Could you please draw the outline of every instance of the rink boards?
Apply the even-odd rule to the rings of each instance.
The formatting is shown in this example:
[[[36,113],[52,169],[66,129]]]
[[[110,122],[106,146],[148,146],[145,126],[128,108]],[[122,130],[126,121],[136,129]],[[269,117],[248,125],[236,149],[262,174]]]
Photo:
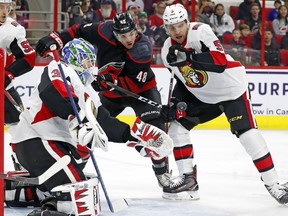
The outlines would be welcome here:
[[[254,114],[256,117],[257,123],[260,129],[288,129],[288,74],[288,69],[283,69],[279,70],[273,69],[247,69],[247,77],[249,84],[249,88],[251,93],[253,110]],[[37,80],[38,81],[43,70],[43,66],[36,66],[32,71],[20,77],[16,78],[14,83],[26,107],[29,106],[28,98],[35,87]],[[161,95],[163,104],[167,103],[167,99],[170,77],[170,72],[165,68],[161,67],[157,67],[152,69],[155,72],[158,85]],[[200,129],[225,129],[229,128],[229,124],[227,122],[226,117],[223,115],[203,125],[197,126]],[[133,122],[135,118],[132,109],[126,109],[119,118],[130,124]]]

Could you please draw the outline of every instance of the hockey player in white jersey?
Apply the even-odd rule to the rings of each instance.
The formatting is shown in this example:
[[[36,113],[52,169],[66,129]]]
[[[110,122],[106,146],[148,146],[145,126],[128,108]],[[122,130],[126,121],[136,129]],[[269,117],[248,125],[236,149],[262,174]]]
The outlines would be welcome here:
[[[15,108],[15,105],[23,109],[21,100],[19,95],[16,91],[11,83],[15,77],[21,76],[23,74],[29,71],[34,67],[36,58],[36,53],[29,43],[26,38],[26,32],[24,28],[14,20],[8,16],[12,6],[12,0],[0,0],[0,47],[6,51],[7,55],[5,66],[5,89],[7,90],[5,100],[5,123],[11,125],[16,124],[19,120],[19,116],[20,112]],[[14,100],[17,104],[13,105],[7,97],[7,92],[11,95]]]
[[[181,4],[176,4],[166,7],[163,17],[166,30],[170,37],[165,41],[161,54],[164,65],[171,71],[175,73],[177,82],[173,90],[172,101],[174,103],[172,107],[162,106],[161,115],[166,121],[172,122],[168,133],[174,142],[174,155],[179,170],[180,180],[169,186],[163,188],[163,197],[169,199],[199,199],[197,178],[195,166],[193,170],[193,159],[194,153],[193,144],[193,137],[190,136],[189,131],[197,125],[204,123],[217,117],[223,113],[226,115],[227,119],[230,124],[231,132],[236,135],[240,142],[252,159],[255,166],[261,175],[261,179],[269,192],[280,204],[288,204],[288,184],[279,184],[279,180],[274,166],[272,158],[265,141],[259,132],[254,118],[246,80],[245,69],[239,61],[234,61],[231,57],[226,55],[219,40],[208,25],[201,23],[193,22],[189,22],[187,12]],[[180,102],[185,102],[187,106],[186,110],[182,112],[180,119],[176,105]]]
[[[98,95],[90,85],[94,80],[96,55],[93,46],[88,42],[82,39],[74,39],[65,45],[62,51],[64,61],[68,64],[61,64],[82,123],[80,126],[76,118],[68,96],[68,92],[62,78],[56,61],[52,61],[45,68],[37,86],[30,98],[30,108],[23,111],[20,116],[20,121],[12,138],[15,151],[20,163],[30,173],[31,177],[39,176],[55,163],[60,157],[67,155],[71,157],[71,161],[68,166],[47,180],[38,188],[42,191],[48,191],[49,196],[43,200],[41,209],[34,210],[28,216],[44,216],[48,215],[63,216],[72,214],[76,216],[85,215],[96,216],[100,213],[99,198],[97,187],[98,182],[97,177],[87,180],[83,170],[89,157],[89,149],[93,150],[95,146],[107,151],[109,141],[124,143],[129,141],[134,143],[142,156],[149,156],[156,159],[167,156],[172,150],[172,142],[164,132],[157,128],[140,121],[135,123],[132,134],[129,125],[110,116],[108,111],[100,104]],[[5,195],[5,202],[8,198],[13,205],[13,198],[6,190]],[[87,196],[75,196],[82,191],[87,191]],[[85,203],[85,209],[78,205],[79,201]],[[19,189],[15,194],[19,200],[19,194],[23,194]],[[23,202],[27,201],[30,197],[22,197]],[[94,128],[100,128],[100,132]]]
[[[26,32],[24,28],[14,20],[8,16],[12,6],[12,0],[0,0],[0,48],[4,49],[6,53],[5,57],[5,98],[4,102],[5,108],[5,118],[4,122],[8,129],[8,131],[12,136],[16,126],[19,121],[19,117],[20,113],[24,108],[22,101],[20,96],[16,90],[13,85],[13,81],[14,77],[17,77],[32,70],[35,64],[36,56],[36,52],[31,46],[26,38]],[[12,154],[15,170],[20,170],[21,167],[15,158],[14,154]]]

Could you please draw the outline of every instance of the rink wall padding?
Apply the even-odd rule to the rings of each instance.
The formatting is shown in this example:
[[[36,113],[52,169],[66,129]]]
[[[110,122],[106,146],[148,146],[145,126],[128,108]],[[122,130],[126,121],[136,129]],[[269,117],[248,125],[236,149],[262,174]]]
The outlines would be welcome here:
[[[288,69],[247,69],[247,77],[251,94],[253,110],[259,129],[288,129]],[[29,101],[28,99],[37,83],[43,70],[43,66],[36,66],[32,71],[20,77],[16,78],[14,83],[22,99],[25,106],[29,108]],[[160,67],[153,68],[156,75],[157,84],[161,94],[163,104],[167,104],[167,99],[170,77],[169,71],[166,68]],[[203,125],[196,126],[200,129],[229,129],[229,125],[224,115],[223,115]],[[135,117],[132,109],[126,109],[118,118],[130,124],[134,121]]]

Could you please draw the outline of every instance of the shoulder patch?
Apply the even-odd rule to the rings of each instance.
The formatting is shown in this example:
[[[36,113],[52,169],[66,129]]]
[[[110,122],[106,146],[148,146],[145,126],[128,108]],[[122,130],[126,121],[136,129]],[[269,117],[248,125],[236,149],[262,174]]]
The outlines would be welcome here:
[[[152,58],[152,48],[149,41],[144,39],[144,37],[143,37],[138,41],[136,42],[134,46],[129,52],[131,56],[132,60],[142,62],[144,63],[150,61]]]
[[[11,21],[11,25],[15,26],[15,27],[19,26],[19,23],[17,21],[13,21],[12,23]]]
[[[192,30],[197,30],[202,24],[203,23],[199,23],[195,25],[192,27]]]

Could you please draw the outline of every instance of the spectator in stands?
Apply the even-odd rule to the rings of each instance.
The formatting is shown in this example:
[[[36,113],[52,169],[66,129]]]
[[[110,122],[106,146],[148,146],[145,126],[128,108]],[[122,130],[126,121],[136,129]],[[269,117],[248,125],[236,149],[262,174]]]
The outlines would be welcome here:
[[[205,14],[206,16],[210,18],[211,15],[213,14],[214,10],[215,3],[213,1],[209,0],[199,0],[199,13]]]
[[[20,16],[16,11],[17,4],[16,6],[16,0],[12,0],[12,5],[11,10],[9,14],[9,17],[13,18],[15,20],[22,26],[25,28],[28,28],[28,22],[25,18],[24,16]]]
[[[116,16],[117,12],[116,11],[112,9],[112,1],[110,0],[101,0],[100,3],[100,9],[96,9],[95,12],[96,12],[98,16],[100,21],[101,21],[114,20],[112,19]]]
[[[137,4],[133,4],[127,7],[127,11],[133,11],[135,14],[136,18],[139,18],[137,16],[139,12],[143,11],[143,9],[141,9],[141,7]]]
[[[144,11],[144,4],[143,0],[126,0],[126,7],[128,11],[130,9],[128,8],[132,6],[136,6],[140,7],[139,10],[140,11]]]
[[[155,0],[143,0],[144,6],[143,12],[144,11],[146,12],[148,16],[154,13],[154,10],[156,6]]]
[[[162,19],[164,11],[166,7],[166,3],[163,1],[159,1],[156,6],[155,11],[155,13],[150,15],[148,19],[149,21],[149,26],[154,32],[155,30],[155,29],[162,26],[163,24],[163,19]]]
[[[286,33],[287,28],[288,24],[288,10],[286,6],[285,5],[281,5],[279,8],[279,12],[277,18],[273,20],[272,24],[273,26],[274,33],[277,35],[285,35]]]
[[[197,22],[201,22],[207,24],[211,27],[214,32],[215,32],[215,30],[214,26],[210,21],[210,20],[206,15],[199,12],[199,5],[196,1],[195,10],[196,15],[195,17],[195,21]],[[190,7],[188,12],[187,10],[188,14],[189,20],[191,20],[191,9]]]
[[[234,28],[232,32],[233,38],[228,42],[228,46],[225,50],[236,60],[240,61],[243,65],[247,51],[246,45],[244,40],[241,39],[241,32],[239,28]]]
[[[80,1],[75,1],[72,5],[68,7],[67,11],[69,15],[69,26],[71,26],[75,24],[84,24],[93,22],[95,23],[99,22],[99,18],[95,11],[92,8],[90,4],[90,0],[84,0]]]
[[[268,22],[269,21],[272,21],[276,18],[278,14],[278,10],[279,8],[282,4],[281,0],[275,0],[274,3],[274,9],[271,10],[267,17]]]
[[[16,0],[16,11],[29,11],[29,5],[27,0]],[[18,15],[23,17],[24,20],[29,20],[29,13],[23,13],[22,15],[18,13]]]
[[[276,43],[274,39],[272,30],[268,28],[266,28],[265,31],[264,39],[265,49],[265,57],[264,65],[267,66],[280,66],[281,60],[280,49],[278,45]],[[252,44],[252,48],[258,50],[262,49],[261,48],[261,27],[258,33],[254,35]],[[260,52],[255,52],[252,57],[252,60],[255,62],[260,62]]]
[[[244,0],[239,6],[238,11],[238,13],[236,17],[237,22],[239,20],[244,20],[249,18],[250,16],[250,11],[252,4],[256,3],[256,5],[257,3],[260,9],[260,14],[261,12],[261,6],[259,0]]]
[[[227,33],[231,34],[235,26],[234,22],[231,16],[225,13],[225,9],[223,4],[217,4],[215,7],[215,11],[210,17],[210,22],[214,25],[215,29],[215,33],[218,38],[222,41],[222,38],[223,34]]]
[[[250,11],[250,15],[244,19],[245,24],[247,24],[250,28],[251,32],[254,34],[258,32],[259,28],[259,24],[260,24],[262,19],[261,17],[260,10],[260,6],[256,3],[252,3],[251,6]]]
[[[245,42],[246,46],[250,48],[251,47],[252,41],[250,35],[251,34],[250,27],[246,24],[241,24],[239,28],[241,32],[241,39]]]
[[[144,11],[138,13],[138,24],[137,28],[138,32],[140,32],[148,37],[149,40],[152,46],[154,45],[153,32],[149,27],[148,24],[148,16],[146,12]]]
[[[281,42],[280,48],[283,49],[284,49],[288,50],[288,32],[286,32],[286,35],[282,37]]]
[[[102,0],[91,0],[91,6],[94,11],[98,9],[100,9],[101,1]],[[115,0],[111,0],[112,9],[116,11],[118,10],[118,6],[119,6],[116,1],[117,1],[117,0],[113,1]],[[121,9],[120,13],[122,10],[122,5],[121,6],[120,10]],[[122,4],[122,1],[123,0],[119,0],[121,3]]]
[[[177,4],[178,3],[183,5],[187,11],[188,13],[189,11],[189,5],[191,5],[191,0],[174,0],[173,3],[173,4]]]

